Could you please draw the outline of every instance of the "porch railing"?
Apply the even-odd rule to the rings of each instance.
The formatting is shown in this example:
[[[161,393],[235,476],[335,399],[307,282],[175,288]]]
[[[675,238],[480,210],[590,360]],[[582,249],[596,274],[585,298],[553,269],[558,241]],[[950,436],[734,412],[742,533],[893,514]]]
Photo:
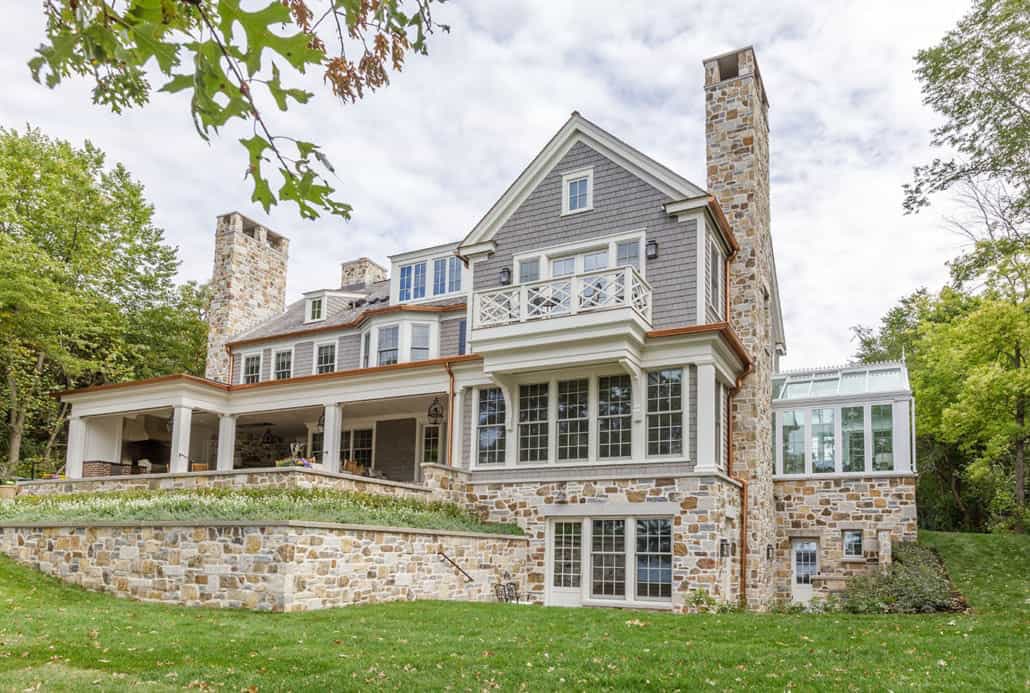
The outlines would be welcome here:
[[[473,328],[480,328],[573,315],[581,313],[630,307],[650,325],[652,305],[652,289],[635,268],[629,266],[584,273],[478,292],[473,297]]]

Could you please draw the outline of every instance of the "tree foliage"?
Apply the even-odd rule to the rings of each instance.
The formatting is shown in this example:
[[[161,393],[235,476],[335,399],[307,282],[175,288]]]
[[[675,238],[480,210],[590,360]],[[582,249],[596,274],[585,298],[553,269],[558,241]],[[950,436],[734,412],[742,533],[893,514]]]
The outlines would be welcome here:
[[[153,224],[153,208],[145,199],[141,185],[121,166],[106,167],[103,153],[88,143],[79,149],[30,129],[24,133],[0,129],[0,364],[5,461],[0,467],[0,477],[15,470],[27,444],[29,456],[50,462],[67,411],[51,394],[53,390],[174,372],[202,372],[206,335],[204,317],[206,290],[191,283],[177,288],[172,281],[178,266],[177,251],[164,242],[163,232]]]
[[[929,204],[929,196],[968,179],[989,179],[1005,183],[1010,196],[1012,217],[1021,221],[1030,220],[1030,4],[1025,0],[976,0],[971,11],[937,45],[918,53],[916,74],[922,83],[924,102],[944,118],[943,124],[932,130],[932,144],[955,151],[958,156],[952,159],[938,159],[916,168],[913,183],[906,186],[905,209],[914,212]]]
[[[313,93],[285,83],[284,69],[295,77],[318,68],[334,96],[351,103],[389,83],[389,70],[400,70],[409,54],[426,54],[428,33],[448,27],[434,23],[431,13],[432,0],[348,0],[271,0],[254,12],[243,7],[241,0],[48,0],[43,4],[46,15],[46,39],[28,65],[35,79],[53,88],[72,74],[93,79],[93,100],[117,112],[147,104],[152,91],[151,78],[158,78],[161,92],[190,94],[190,112],[198,134],[205,140],[232,121],[250,121],[252,136],[240,139],[248,158],[246,173],[253,181],[252,200],[267,210],[282,199],[295,203],[304,218],[317,218],[322,211],[348,218],[352,207],[335,197],[333,164],[315,143],[272,132],[266,113],[271,104],[281,111],[310,102]],[[274,169],[275,182],[269,179],[268,167]]]

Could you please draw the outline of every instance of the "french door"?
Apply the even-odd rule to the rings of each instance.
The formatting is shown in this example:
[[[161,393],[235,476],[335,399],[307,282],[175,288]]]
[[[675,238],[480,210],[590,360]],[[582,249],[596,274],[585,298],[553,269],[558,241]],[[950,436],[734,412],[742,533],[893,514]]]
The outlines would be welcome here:
[[[795,539],[792,543],[792,597],[795,602],[808,603],[813,596],[812,577],[819,571],[819,554],[817,541],[808,539]]]

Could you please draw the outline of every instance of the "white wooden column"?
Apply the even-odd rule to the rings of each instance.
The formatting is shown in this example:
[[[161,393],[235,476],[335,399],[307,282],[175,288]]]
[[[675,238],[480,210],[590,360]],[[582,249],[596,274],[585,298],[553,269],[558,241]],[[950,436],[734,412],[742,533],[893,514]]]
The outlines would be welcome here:
[[[323,431],[323,465],[327,471],[338,473],[340,469],[340,445],[342,429],[342,414],[340,404],[333,403],[325,405]]]
[[[711,364],[699,364],[697,368],[697,402],[693,403],[696,407],[697,417],[697,458],[695,470],[701,472],[715,472],[718,467],[717,453],[718,449],[716,437],[716,379],[715,366]]]
[[[85,447],[85,429],[86,423],[81,417],[73,416],[69,418],[69,424],[66,457],[65,472],[66,477],[70,479],[82,479]]]
[[[192,411],[191,407],[181,406],[173,406],[173,413],[171,437],[170,473],[183,473],[189,471],[189,459]]]
[[[447,462],[452,467],[462,467],[462,456],[463,452],[462,448],[464,436],[463,432],[464,420],[464,394],[465,388],[459,387],[454,391],[453,408],[452,414],[453,418],[450,427],[452,436],[452,440],[447,440],[450,452]]]
[[[217,458],[216,467],[218,471],[231,471],[234,467],[234,459],[236,432],[236,415],[230,414],[224,414],[219,417],[218,437]]]

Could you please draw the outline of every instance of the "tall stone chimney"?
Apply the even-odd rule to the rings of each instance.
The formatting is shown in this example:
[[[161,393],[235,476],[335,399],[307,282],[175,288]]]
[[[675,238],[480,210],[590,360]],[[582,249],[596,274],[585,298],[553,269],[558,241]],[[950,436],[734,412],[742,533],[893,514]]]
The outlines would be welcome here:
[[[719,201],[741,247],[730,266],[730,322],[755,364],[733,399],[733,474],[748,481],[748,544],[747,565],[748,603],[753,608],[766,608],[773,598],[776,563],[766,558],[767,546],[776,546],[772,469],[772,376],[775,365],[772,292],[775,283],[770,222],[768,101],[753,49],[748,47],[704,60],[706,115],[707,188]]]
[[[363,257],[341,263],[341,287],[360,285],[368,288],[371,284],[387,279],[388,273],[384,268],[367,257]]]
[[[208,379],[229,382],[229,358],[225,347],[230,340],[258,324],[284,311],[288,248],[288,239],[269,230],[239,213],[233,212],[217,217],[213,275],[211,282],[212,295],[208,318],[209,328],[205,375]]]

